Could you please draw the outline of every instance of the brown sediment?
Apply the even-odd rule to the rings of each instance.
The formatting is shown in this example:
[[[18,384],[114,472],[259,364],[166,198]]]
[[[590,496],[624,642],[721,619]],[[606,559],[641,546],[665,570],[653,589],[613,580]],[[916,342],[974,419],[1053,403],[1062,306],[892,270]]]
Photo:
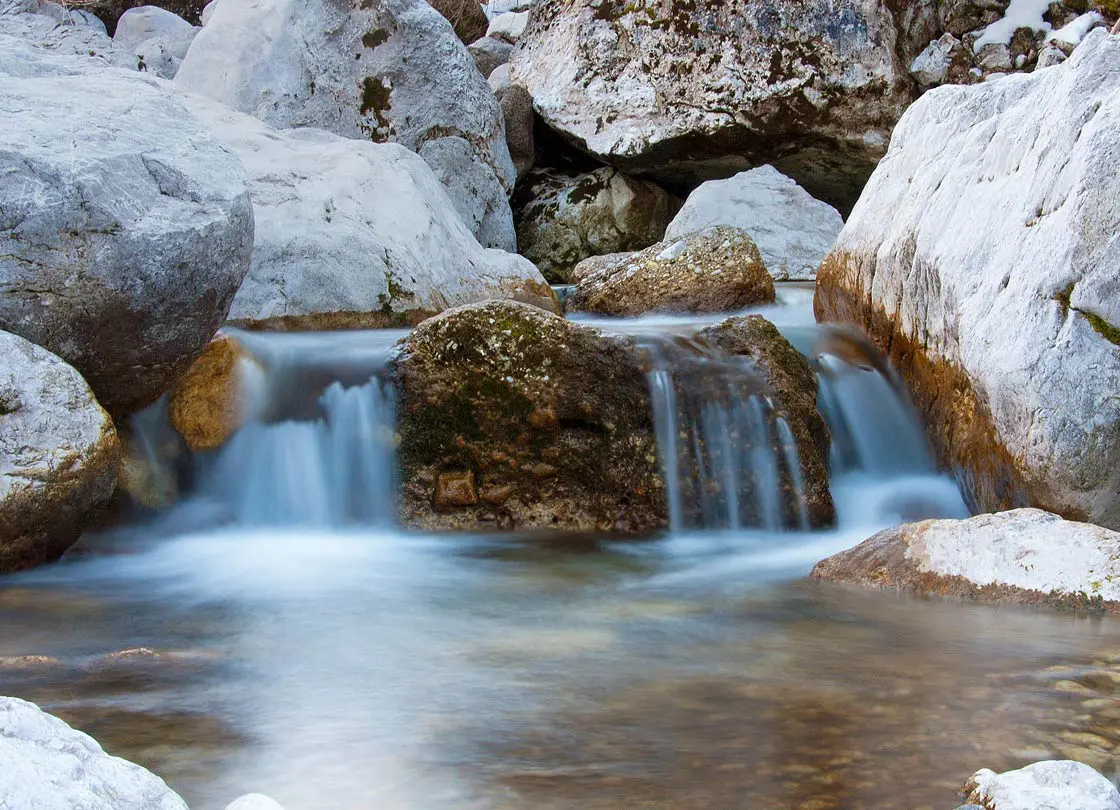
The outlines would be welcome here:
[[[896,320],[868,295],[859,291],[864,285],[858,283],[860,257],[849,253],[835,252],[826,257],[818,272],[814,307],[817,320],[850,323],[862,328],[880,348],[905,381],[926,426],[926,430],[941,465],[953,473],[971,507],[983,511],[998,511],[1033,505],[1048,508],[1069,519],[1082,520],[1083,515],[1036,502],[1028,487],[1021,464],[1005,447],[994,424],[988,404],[975,389],[964,370],[945,360],[931,357],[917,341],[902,332]]]

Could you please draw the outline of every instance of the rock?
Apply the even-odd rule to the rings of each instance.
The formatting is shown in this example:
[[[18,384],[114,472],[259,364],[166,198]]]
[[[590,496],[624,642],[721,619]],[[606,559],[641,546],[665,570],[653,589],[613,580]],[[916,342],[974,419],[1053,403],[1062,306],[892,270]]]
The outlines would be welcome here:
[[[529,11],[521,12],[508,12],[497,15],[490,22],[485,34],[488,37],[505,40],[515,45],[526,31],[529,19]]]
[[[484,10],[488,17],[492,19],[502,14],[513,12],[527,11],[536,4],[536,0],[492,0],[484,5]]]
[[[1036,69],[1042,69],[1060,64],[1066,60],[1067,56],[1060,48],[1053,46],[1049,46],[1042,50],[1038,57]]]
[[[627,0],[553,0],[536,5],[511,63],[514,81],[527,87],[543,120],[581,149],[626,172],[648,176],[669,188],[689,187],[770,162],[813,194],[846,212],[887,146],[892,126],[917,94],[907,68],[938,31],[936,4],[919,7],[874,1],[854,3],[729,0],[719,3],[634,3]]]
[[[1120,348],[1120,237],[1110,223],[1120,222],[1120,171],[1101,169],[1100,156],[1120,150],[1120,42],[1098,29],[1059,67],[980,86],[943,88],[916,101],[897,127],[891,146],[818,274],[816,309],[819,320],[847,321],[862,326],[881,346],[909,385],[943,464],[952,469],[978,512],[1032,505],[1072,518],[1120,529]]]
[[[233,336],[220,334],[210,342],[204,352],[172,390],[169,405],[170,423],[193,451],[210,450],[222,446],[234,432],[243,425],[249,413],[250,399],[246,389],[261,367]]]
[[[168,11],[194,25],[201,23],[201,15],[206,4],[205,0],[68,0],[74,5],[80,5],[86,11],[94,14],[104,22],[110,32],[115,31],[119,20],[128,10],[139,7],[152,6]]]
[[[776,280],[812,280],[820,263],[831,248],[843,225],[843,220],[837,211],[827,204],[813,198],[793,181],[770,166],[764,166],[724,180],[706,182],[692,193],[665,232],[664,240],[674,240],[715,225],[733,226],[747,232],[758,248],[766,267]]]
[[[961,45],[960,41],[950,33],[946,33],[940,39],[931,41],[928,47],[914,60],[909,69],[910,74],[916,79],[921,87],[927,88],[939,85],[946,81],[953,61],[953,54],[960,49]]]
[[[138,69],[147,71],[168,80],[174,77],[196,34],[199,29],[172,13],[156,6],[141,6],[127,10],[118,22],[113,41],[118,47],[136,55],[138,60]]]
[[[614,268],[636,255],[637,251],[629,251],[589,257],[576,265],[569,275],[570,283],[577,284],[598,271],[609,268]]]
[[[754,305],[773,302],[776,297],[773,282],[754,243],[744,231],[723,225],[691,234],[679,240],[662,242],[632,256],[616,266],[603,268],[581,280],[570,303],[571,309],[617,316],[631,316],[653,312],[677,312],[700,313],[730,312]]]
[[[423,529],[538,528],[639,532],[665,526],[666,512],[646,381],[638,354],[629,340],[607,336],[523,304],[492,302],[451,310],[418,326],[402,343],[391,370],[400,391],[399,414],[402,522]]]
[[[1013,66],[1008,45],[1001,43],[995,43],[986,45],[976,53],[977,65],[986,72],[1008,72],[1012,70]]]
[[[283,810],[283,807],[277,802],[269,797],[262,794],[246,794],[228,805],[225,810]],[[475,0],[470,0],[470,2],[475,2]]]
[[[501,82],[502,77],[508,78],[508,71],[503,71],[498,81],[491,81],[491,85],[499,102],[504,116],[507,144],[520,182],[533,167],[536,159],[536,152],[534,131],[535,121],[531,98],[524,87]]]
[[[210,0],[204,7],[200,15],[200,22],[202,26],[205,26],[208,22],[217,6],[219,0]]]
[[[730,355],[747,358],[766,385],[777,415],[785,420],[792,432],[800,460],[802,483],[802,505],[811,527],[820,529],[835,523],[835,508],[830,490],[828,465],[830,442],[829,432],[817,406],[818,379],[807,360],[785,339],[774,325],[761,316],[751,315],[729,319],[699,332],[695,338],[703,344],[714,346]],[[781,484],[787,525],[795,525],[799,509],[795,502],[792,481],[786,479]]]
[[[159,778],[142,767],[105,753],[96,741],[28,702],[11,697],[0,697],[0,759],[5,763],[0,775],[0,806],[20,810],[187,810],[187,804]]]
[[[243,170],[239,163],[171,93],[141,75],[102,70],[90,74],[75,67],[75,75],[29,75],[40,69],[49,74],[62,70],[64,62],[23,58],[20,75],[6,75],[0,83],[0,135],[6,147],[0,154],[0,236],[0,326],[49,349],[79,369],[110,413],[131,412],[155,400],[193,362],[225,318],[232,299],[248,269],[253,236],[253,217]]]
[[[23,569],[56,560],[75,542],[94,511],[112,496],[121,452],[113,423],[78,372],[48,351],[6,331],[0,334],[0,427],[0,574]]]
[[[1066,808],[1080,810],[1120,810],[1120,793],[1110,781],[1088,765],[1070,760],[1037,762],[1020,769],[999,774],[987,769],[977,771],[963,788],[968,800],[991,810],[1040,810],[1044,808]]]
[[[478,0],[428,0],[428,3],[446,19],[450,22],[456,34],[463,43],[468,45],[478,40],[486,35],[489,22]]]
[[[195,95],[184,100],[244,165],[253,199],[257,231],[250,270],[229,311],[230,323],[257,329],[337,329],[411,325],[448,307],[493,298],[512,298],[559,311],[554,293],[531,263],[519,256],[482,248],[455,213],[445,190],[423,160],[398,145],[347,140],[320,130],[275,131],[258,121]]]
[[[502,110],[474,61],[445,20],[422,0],[375,0],[338,4],[332,0],[262,0],[251,3],[221,3],[195,40],[175,79],[178,85],[255,116],[276,128],[317,127],[351,139],[398,143],[422,156],[446,187],[456,210],[482,245],[512,251],[517,248],[508,197],[516,176],[506,143]]]
[[[72,60],[64,57],[81,56],[83,64],[91,71],[98,67],[113,66],[134,70],[137,66],[136,57],[116,47],[106,33],[103,24],[100,29],[89,25],[84,15],[80,16],[73,12],[60,20],[49,13],[51,7],[36,0],[28,0],[25,4],[8,9],[0,5],[0,73],[18,76],[34,76],[43,75],[46,63],[51,63],[53,71],[60,75],[69,75],[84,71]]]
[[[520,186],[514,200],[520,252],[533,261],[550,281],[565,281],[576,264],[590,256],[644,248],[660,240],[676,208],[672,196],[656,185],[631,178],[614,169],[602,168],[588,174],[575,175],[549,169],[532,172]]]
[[[513,50],[513,45],[505,40],[489,37],[484,37],[470,44],[468,49],[478,68],[484,77],[490,77],[497,68],[508,63]]]
[[[884,530],[856,547],[819,562],[811,574],[817,578],[1004,603],[1044,604],[1078,607],[1100,606],[1113,612],[1120,608],[1120,533],[1089,524],[1072,522],[1038,509],[1019,509],[960,520],[928,520]]]

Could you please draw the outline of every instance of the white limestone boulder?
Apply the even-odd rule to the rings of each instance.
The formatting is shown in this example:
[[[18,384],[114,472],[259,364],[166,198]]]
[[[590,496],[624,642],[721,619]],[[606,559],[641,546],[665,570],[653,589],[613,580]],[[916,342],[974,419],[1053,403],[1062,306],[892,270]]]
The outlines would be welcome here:
[[[1068,607],[1096,603],[1111,611],[1120,610],[1120,533],[1095,525],[1069,521],[1038,509],[1019,509],[960,520],[928,520],[883,530],[861,544],[818,563],[812,574],[816,578],[1004,603],[1049,604]]]
[[[190,96],[183,100],[243,164],[252,197],[256,226],[251,268],[230,309],[229,321],[258,328],[354,328],[410,324],[452,306],[496,298],[516,299],[552,310],[558,308],[553,293],[535,267],[521,256],[481,247],[454,211],[446,192],[424,160],[398,145],[348,140],[318,129],[275,131],[260,121],[202,97]]]
[[[569,174],[558,170],[544,169],[531,172],[522,183],[515,198],[518,240],[521,253],[533,261],[549,279],[567,281],[574,266],[590,256],[643,249],[659,241],[679,202],[653,183],[632,178],[612,168],[603,168],[586,174]]]
[[[853,322],[867,329],[906,378],[943,462],[953,469],[974,505],[985,511],[1030,505],[1113,528],[1120,528],[1120,250],[1120,58],[1120,40],[1099,29],[1089,33],[1070,59],[1059,66],[969,87],[940,87],[924,95],[898,123],[890,148],[818,273],[817,318]]]
[[[41,63],[45,60],[67,61],[66,57],[80,56],[91,71],[98,66],[112,66],[130,69],[136,69],[136,59],[133,55],[116,47],[108,36],[103,23],[99,27],[90,23],[88,12],[67,11],[58,6],[38,0],[0,0],[0,70],[9,75],[36,75],[42,71]],[[61,69],[65,72],[78,72],[79,68],[69,61],[69,67]],[[65,13],[61,17],[55,10],[61,10]],[[28,62],[28,53],[34,57]]]
[[[932,38],[939,35],[936,3],[913,8],[876,0],[835,3],[830,0],[727,0],[717,3],[635,3],[628,0],[572,0],[535,5],[511,62],[514,81],[527,87],[543,120],[578,147],[630,174],[646,175],[665,186],[693,185],[768,163],[794,178],[814,196],[844,210],[850,207],[887,144],[892,126],[917,94],[907,67]]]
[[[0,807],[15,810],[187,810],[187,804],[159,778],[139,765],[106,754],[94,739],[38,708],[35,704],[11,697],[0,697]]]
[[[133,411],[155,400],[196,358],[224,320],[230,304],[248,270],[253,237],[252,209],[243,171],[238,160],[166,88],[140,74],[97,68],[96,60],[41,56],[33,47],[14,59],[0,58],[0,252],[0,327],[46,347],[79,370],[107,409],[114,414]],[[13,61],[19,73],[5,72]]]
[[[507,12],[498,15],[491,20],[485,35],[489,37],[499,39],[516,44],[526,31],[529,19],[529,11]]]
[[[0,332],[0,471],[0,574],[56,560],[76,541],[91,511],[109,500],[116,481],[120,449],[113,423],[78,372],[50,352],[8,332]],[[7,766],[1,755],[0,784]],[[0,786],[0,807],[5,806]]]
[[[176,84],[257,117],[276,128],[317,127],[351,139],[398,143],[423,156],[444,184],[457,212],[484,246],[515,250],[515,236],[508,196],[514,184],[515,170],[506,144],[502,111],[474,61],[447,21],[422,0],[373,0],[361,3],[340,3],[329,0],[244,0],[219,4],[192,45],[176,77]]]
[[[282,806],[270,797],[262,794],[246,794],[229,804],[225,810],[283,810]]]
[[[139,6],[128,10],[120,17],[112,41],[120,48],[136,55],[138,69],[147,71],[166,79],[173,78],[199,29],[173,13],[157,6]]]
[[[833,207],[812,197],[794,181],[770,166],[763,166],[724,180],[706,182],[691,193],[665,233],[665,240],[678,239],[690,233],[717,225],[738,227],[748,232],[757,246],[770,273],[776,280],[812,280],[820,263],[831,248],[843,225],[842,217]]]
[[[999,774],[987,769],[980,770],[972,776],[965,787],[968,800],[991,810],[1047,810],[1051,808],[1074,810],[1120,810],[1120,793],[1111,781],[1089,766],[1072,760],[1040,761],[1020,769]]]

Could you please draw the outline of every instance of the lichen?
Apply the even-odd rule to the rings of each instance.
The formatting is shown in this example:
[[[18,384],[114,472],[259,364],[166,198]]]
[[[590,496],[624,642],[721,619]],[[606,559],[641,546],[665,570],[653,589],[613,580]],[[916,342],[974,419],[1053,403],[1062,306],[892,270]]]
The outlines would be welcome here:
[[[1071,302],[1072,292],[1075,284],[1071,284],[1054,296],[1054,300],[1058,301],[1061,306],[1064,315],[1071,311],[1075,312],[1085,318],[1093,329],[1100,335],[1114,345],[1120,346],[1120,329],[1103,318],[1093,313],[1074,307]]]

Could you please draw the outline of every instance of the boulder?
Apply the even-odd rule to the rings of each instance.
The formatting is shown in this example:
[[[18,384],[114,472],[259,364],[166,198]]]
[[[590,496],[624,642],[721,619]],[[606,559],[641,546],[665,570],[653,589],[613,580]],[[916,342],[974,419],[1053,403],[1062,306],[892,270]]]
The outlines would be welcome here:
[[[490,84],[501,107],[505,123],[507,144],[520,182],[534,166],[536,159],[536,151],[534,130],[535,122],[531,98],[525,88],[508,82],[508,69],[492,73]]]
[[[277,802],[269,797],[262,794],[246,794],[228,805],[225,810],[283,810],[283,807]],[[468,0],[471,2],[477,4],[474,0]]]
[[[497,68],[508,63],[513,50],[513,45],[505,40],[489,37],[484,37],[470,44],[468,49],[478,68],[484,77],[490,77]]]
[[[771,275],[777,280],[812,280],[820,263],[827,254],[843,226],[843,220],[834,208],[812,197],[794,181],[770,166],[764,166],[724,180],[706,182],[692,192],[665,232],[665,240],[675,240],[693,232],[717,225],[732,226],[746,231],[755,243]]]
[[[1120,793],[1111,781],[1089,766],[1072,760],[1038,762],[1020,769],[999,774],[987,769],[980,770],[971,777],[964,789],[968,801],[976,803],[989,810],[1041,810],[1045,808],[1066,808],[1080,810],[1120,810]]]
[[[835,508],[829,485],[829,461],[830,435],[817,405],[818,378],[805,357],[787,341],[773,324],[760,315],[731,318],[700,331],[696,337],[701,344],[715,347],[732,357],[747,359],[751,369],[765,384],[765,392],[774,404],[773,419],[784,419],[792,434],[800,463],[800,493],[796,493],[793,478],[785,474],[780,482],[781,500],[785,513],[785,525],[795,525],[800,512],[806,514],[810,528],[830,527],[835,521]],[[801,499],[800,505],[794,501],[795,496]]]
[[[5,765],[0,771],[0,807],[22,810],[187,810],[187,804],[158,777],[138,765],[105,753],[95,740],[28,702],[16,698],[0,697],[0,759]]]
[[[0,56],[0,174],[6,179],[0,186],[0,326],[47,348],[78,368],[110,413],[131,412],[155,400],[192,363],[221,324],[248,268],[253,238],[253,215],[240,162],[166,89],[139,74],[87,69],[97,63],[40,56],[32,49],[22,54],[14,76]]]
[[[524,34],[528,25],[529,11],[520,12],[507,12],[499,14],[491,20],[485,34],[488,37],[504,40],[515,45]]]
[[[651,420],[647,383],[638,354],[629,340],[608,336],[531,307],[511,302],[494,302],[453,309],[420,325],[402,343],[391,368],[400,393],[398,416],[402,522],[423,529],[529,528],[636,532],[654,530],[665,525],[667,514]]]
[[[729,0],[717,3],[634,3],[627,0],[548,0],[535,6],[511,63],[514,81],[527,87],[542,118],[575,145],[628,173],[648,175],[666,187],[690,187],[768,162],[795,179],[815,197],[847,211],[887,146],[892,126],[917,94],[907,67],[938,31],[937,5],[892,4],[883,0],[837,3],[824,0],[796,3],[785,0]]]
[[[1120,607],[1120,533],[1094,525],[1068,521],[1038,509],[1019,509],[960,520],[928,520],[883,530],[861,544],[818,563],[811,573],[815,578],[1002,603],[1042,604],[1073,607],[1100,607],[1115,613]]]
[[[569,274],[569,283],[577,284],[599,270],[612,269],[634,256],[638,251],[626,251],[622,252],[606,254],[590,257],[579,262]]]
[[[173,79],[199,29],[172,13],[156,6],[141,6],[127,10],[118,22],[113,41],[119,48],[136,55],[138,69],[150,72],[165,79]]]
[[[755,244],[744,231],[724,226],[718,226],[672,241],[662,242],[633,255],[616,265],[602,268],[581,280],[570,302],[571,309],[617,316],[632,316],[653,312],[713,313],[734,311],[776,300],[774,285]]]
[[[514,199],[519,251],[534,262],[550,281],[565,281],[576,264],[590,256],[645,248],[661,239],[675,210],[674,200],[666,191],[651,183],[631,178],[612,168],[602,168],[588,174],[571,174],[552,169],[532,171],[522,183]]]
[[[489,22],[481,4],[476,0],[428,0],[428,4],[441,14],[452,26],[456,34],[463,43],[468,45],[480,39],[486,35]]]
[[[259,365],[235,338],[226,334],[220,334],[212,340],[203,353],[171,391],[168,412],[170,423],[192,451],[211,450],[222,446],[234,432],[241,427],[248,415],[250,400],[247,388],[260,371]]]
[[[50,352],[6,331],[0,334],[0,426],[0,574],[56,560],[75,542],[94,510],[109,500],[116,482],[120,449],[113,423],[78,372]],[[0,785],[0,807],[4,795]]]
[[[1075,519],[1120,529],[1120,350],[1120,163],[1101,159],[1120,150],[1120,41],[1097,29],[1062,66],[969,87],[943,87],[926,94],[902,117],[891,146],[819,272],[815,306],[819,320],[847,321],[865,328],[907,380],[943,464],[953,470],[977,512],[1033,505]]]
[[[506,142],[501,108],[471,56],[444,19],[422,0],[376,0],[340,3],[329,0],[257,0],[219,4],[195,40],[175,79],[180,88],[206,95],[278,128],[317,127],[347,138],[400,144],[423,157],[445,185],[455,209],[484,246],[515,250],[516,244],[508,197],[516,176]]]
[[[202,14],[207,0],[67,0],[66,5],[72,8],[79,8],[95,15],[104,22],[110,32],[114,32],[120,18],[130,9],[145,6],[155,6],[168,11],[194,25],[200,24]]]
[[[554,310],[559,309],[553,292],[533,265],[520,256],[481,247],[455,212],[446,191],[424,161],[399,145],[347,140],[321,130],[305,129],[277,132],[255,119],[194,95],[183,100],[245,167],[257,226],[250,271],[230,307],[229,322],[256,329],[336,329],[412,325],[449,307],[492,298],[513,298]]]
[[[61,17],[51,12],[59,7],[37,0],[16,0],[6,5],[0,0],[0,72],[6,75],[27,76],[43,75],[46,63],[50,62],[57,73],[64,75],[82,72],[71,57],[80,56],[89,71],[106,65],[136,70],[136,56],[114,46],[104,29],[91,26],[84,15],[73,12]]]

